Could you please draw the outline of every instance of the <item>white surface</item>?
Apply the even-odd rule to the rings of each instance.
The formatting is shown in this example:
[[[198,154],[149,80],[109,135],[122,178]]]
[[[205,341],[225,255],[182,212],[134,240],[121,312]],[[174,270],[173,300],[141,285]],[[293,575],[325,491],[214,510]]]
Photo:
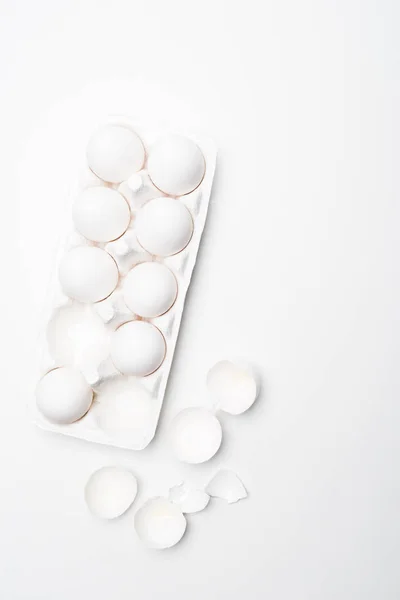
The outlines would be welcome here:
[[[93,516],[104,519],[113,519],[118,517],[125,513],[132,504],[136,497],[137,493],[137,482],[135,477],[129,470],[114,466],[109,466],[96,470],[90,477],[85,487],[84,494],[86,503]]]
[[[3,216],[1,220],[3,281],[13,287],[1,295],[4,364],[2,380],[0,531],[0,596],[8,600],[155,599],[171,596],[178,600],[239,600],[251,594],[253,600],[398,600],[400,586],[397,561],[400,532],[398,502],[400,383],[397,358],[400,352],[399,219],[400,188],[398,166],[400,131],[398,115],[399,7],[396,1],[321,0],[233,3],[205,0],[195,13],[189,2],[79,1],[1,1],[1,140]],[[180,123],[215,137],[219,159],[210,213],[187,303],[158,435],[147,449],[136,454],[44,432],[33,427],[25,408],[34,385],[32,362],[62,217],[59,200],[68,192],[70,170],[64,170],[76,135],[70,113],[85,108],[88,91],[98,93],[92,109],[101,121],[106,112],[117,112]],[[81,492],[90,473],[105,464],[122,464],[137,473],[141,488],[139,503],[191,475],[195,484],[204,485],[219,465],[234,469],[245,481],[250,498],[233,506],[211,501],[207,510],[191,517],[186,538],[169,553],[147,552],[136,539],[129,514],[110,524],[89,518]],[[226,449],[209,464],[184,470],[164,452],[169,422],[177,410],[204,400],[206,371],[218,360],[231,355],[244,356],[259,366],[266,384],[254,407],[242,416],[223,419]]]

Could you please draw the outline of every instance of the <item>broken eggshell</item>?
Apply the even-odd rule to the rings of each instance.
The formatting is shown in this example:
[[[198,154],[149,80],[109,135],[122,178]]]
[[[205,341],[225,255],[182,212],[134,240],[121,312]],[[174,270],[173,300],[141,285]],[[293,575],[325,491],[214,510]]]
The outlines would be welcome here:
[[[196,464],[202,463],[208,460],[215,455],[221,445],[222,437],[222,429],[219,421],[214,414],[205,409],[195,407],[182,410],[173,420],[170,429],[170,438],[174,454],[180,460],[187,463]]]
[[[174,486],[170,489],[168,497],[171,502],[178,505],[184,514],[190,514],[199,512],[205,509],[209,502],[210,496],[202,490],[188,488],[185,483],[181,483],[181,484]]]
[[[86,485],[84,494],[86,503],[91,513],[98,518],[107,519],[113,519],[125,513],[134,501],[137,493],[137,481],[134,475],[130,471],[119,467],[110,466],[104,467],[94,472],[90,477]]]
[[[216,408],[233,415],[237,415],[243,413],[251,407],[256,399],[259,391],[259,385],[255,374],[252,368],[241,362],[224,360],[216,363],[209,371],[207,377],[207,384],[208,390],[215,403]]]
[[[179,506],[162,497],[149,499],[136,513],[134,519],[134,524],[136,532],[140,540],[147,546],[154,549],[164,549],[172,547],[180,541],[185,532],[187,523],[182,511]]]
[[[225,469],[221,469],[216,474],[209,482],[205,489],[206,493],[213,497],[214,497],[226,500],[229,504],[236,502],[247,497],[247,492],[240,478],[232,471]]]

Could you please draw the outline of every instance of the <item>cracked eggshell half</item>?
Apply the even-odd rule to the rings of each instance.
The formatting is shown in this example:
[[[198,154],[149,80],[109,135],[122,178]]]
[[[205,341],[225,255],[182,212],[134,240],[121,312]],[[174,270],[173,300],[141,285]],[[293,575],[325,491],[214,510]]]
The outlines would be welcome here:
[[[105,251],[97,247],[89,246],[81,246],[72,249],[64,255],[60,263],[59,272],[59,280],[64,293],[69,297],[83,303],[94,303],[102,300],[109,296],[114,290],[118,283],[119,274],[117,266],[113,258]]]
[[[183,462],[195,464],[203,463],[213,457],[219,449],[222,441],[222,429],[219,420],[208,410],[201,408],[188,408],[183,410],[173,419],[170,429],[170,438],[173,451],[176,457]]]
[[[259,386],[256,375],[251,368],[241,363],[224,360],[215,364],[209,371],[207,377],[207,384],[208,390],[216,405],[219,409],[233,415],[237,415],[243,413],[251,407],[256,399],[259,391]]]
[[[194,141],[185,137],[178,135],[167,135],[157,140],[152,146],[149,153],[148,166],[148,171],[150,178],[156,187],[166,194],[174,196],[180,196],[188,194],[198,187],[203,179],[206,166],[204,157],[200,149]]]
[[[132,174],[142,169],[145,159],[145,150],[142,142],[138,135],[129,128],[117,125],[105,125],[97,130],[90,139],[87,148],[87,159],[89,167],[99,178],[107,182],[118,183],[129,179]]]
[[[36,389],[36,400],[38,409],[46,419],[53,423],[60,424],[70,424],[80,419],[87,413],[91,406],[93,397],[93,391],[86,381],[82,374],[76,369],[69,367],[59,367],[48,372],[39,382]]]
[[[166,345],[164,337],[158,328],[150,323],[142,321],[130,321],[120,326],[111,336],[111,358],[114,365],[118,371],[125,375],[133,375],[143,377],[149,375],[158,369],[162,363],[164,359],[166,351]]]
[[[84,190],[76,200],[72,209],[72,214],[75,227],[79,233],[89,240],[97,242],[107,242],[115,240],[121,236],[128,228],[130,221],[130,210],[126,199],[117,191],[106,187],[96,186]]]
[[[134,520],[134,524],[136,532],[139,538],[147,547],[155,549],[164,549],[169,548],[177,544],[182,538],[185,532],[187,523],[185,518],[180,508],[165,498],[159,497],[148,500],[136,513]]]
[[[134,501],[137,494],[137,481],[134,475],[129,471],[123,468],[111,466],[109,467],[104,467],[94,472],[90,477],[86,485],[84,494],[86,503],[91,513],[98,518],[107,519],[113,519],[118,517],[125,513]]]
[[[131,311],[137,315],[147,318],[153,318],[164,314],[171,308],[175,301],[177,294],[177,281],[171,270],[164,265],[156,262],[145,262],[136,266],[129,272],[124,281],[123,290],[123,296],[126,304]]]
[[[226,500],[230,504],[238,501],[247,497],[247,492],[241,480],[234,472],[226,469],[221,469],[216,474],[209,482],[205,490],[210,496]]]
[[[148,252],[153,255],[165,257],[176,254],[184,249],[189,243],[193,233],[193,222],[191,214],[184,204],[180,200],[162,197],[151,200],[142,207],[138,212],[136,216],[136,233],[139,244]]]

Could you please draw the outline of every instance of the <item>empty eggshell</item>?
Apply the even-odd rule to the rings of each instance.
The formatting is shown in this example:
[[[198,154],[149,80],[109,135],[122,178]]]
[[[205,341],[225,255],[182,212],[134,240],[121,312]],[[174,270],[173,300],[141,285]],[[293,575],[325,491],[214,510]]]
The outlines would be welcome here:
[[[175,277],[171,271],[165,265],[154,262],[145,262],[136,266],[130,271],[125,279],[123,289],[123,294],[125,302],[128,307],[133,313],[146,318],[153,318],[161,315],[167,312],[175,302],[177,291],[177,282]]]
[[[164,549],[172,547],[180,541],[184,534],[186,529],[186,520],[180,508],[175,504],[164,498],[159,497],[148,500],[135,514],[134,523],[136,532],[141,541],[148,547],[156,549]]]
[[[176,457],[183,462],[194,464],[202,463],[208,460],[215,455],[221,445],[222,437],[222,431],[220,423],[216,417],[208,410],[201,408],[188,408],[183,410],[173,419],[170,430],[170,436],[173,450]]]
[[[127,202],[123,196],[115,190],[105,187],[96,186],[84,190],[74,203],[72,211],[74,224],[78,232],[88,239],[97,242],[106,242],[114,240],[118,238],[125,232],[129,225],[130,219],[130,210]]]
[[[217,363],[209,370],[207,377],[207,383],[208,389],[219,409],[234,415],[241,414],[250,408],[254,402],[258,394],[258,388],[256,379],[249,367],[236,363],[225,360]]]
[[[107,125],[98,129],[93,135],[88,143],[87,152],[87,159],[89,167],[98,177],[107,182],[118,183],[128,179],[132,174],[140,170],[143,166],[145,159],[145,152],[143,144],[137,134],[128,128],[117,125]]]
[[[199,512],[205,509],[209,502],[210,496],[202,490],[189,488],[183,483],[170,488],[169,494],[169,500],[180,507],[183,513],[190,514]]]
[[[193,223],[191,215],[189,211],[181,201],[175,199],[162,197],[151,200],[138,211],[136,219],[136,232],[138,241],[142,247],[152,255],[161,256],[171,256],[183,250],[189,242],[193,233]]]
[[[191,192],[200,185],[205,173],[205,159],[199,147],[191,140],[185,137],[177,135],[168,135],[157,140],[150,150],[148,162],[148,172],[151,179],[155,186],[163,192],[173,196],[179,196],[187,194]]]
[[[130,321],[120,326],[113,334],[111,340],[111,359],[118,371],[125,375],[146,376],[157,370],[163,362],[166,350],[166,346],[164,338],[159,329],[150,323],[142,321]]]
[[[71,298],[84,303],[91,303],[100,301],[109,296],[114,290],[117,285],[119,276],[117,266],[113,258],[105,251],[97,247],[85,246],[81,246],[72,249],[62,258],[59,269],[59,278],[61,286],[65,294]]]
[[[50,371],[40,380],[36,389],[36,400],[38,409],[50,422],[60,424],[69,424],[78,420],[87,413],[92,403],[93,395],[93,391],[79,371],[70,367],[60,367]]]
[[[210,481],[206,487],[206,491],[210,496],[226,500],[230,504],[238,501],[247,497],[247,492],[240,478],[232,471],[225,469],[220,469]]]
[[[94,516],[105,519],[113,519],[123,514],[131,505],[135,499],[137,492],[137,480],[131,472],[125,469],[111,466],[101,468],[92,474],[85,487],[85,501],[90,511]]]

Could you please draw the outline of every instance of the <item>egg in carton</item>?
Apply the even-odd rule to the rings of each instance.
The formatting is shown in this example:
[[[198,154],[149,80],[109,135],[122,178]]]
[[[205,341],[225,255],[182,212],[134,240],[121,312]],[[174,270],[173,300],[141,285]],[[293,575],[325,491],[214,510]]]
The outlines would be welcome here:
[[[116,117],[110,119],[95,131],[86,149],[86,165],[72,194],[72,227],[57,255],[57,273],[53,282],[53,301],[41,335],[43,349],[35,401],[32,405],[35,422],[42,428],[91,441],[138,450],[145,448],[154,437],[165,393],[179,331],[186,296],[205,224],[216,162],[216,151],[213,142],[166,131],[154,131],[127,118]]]

